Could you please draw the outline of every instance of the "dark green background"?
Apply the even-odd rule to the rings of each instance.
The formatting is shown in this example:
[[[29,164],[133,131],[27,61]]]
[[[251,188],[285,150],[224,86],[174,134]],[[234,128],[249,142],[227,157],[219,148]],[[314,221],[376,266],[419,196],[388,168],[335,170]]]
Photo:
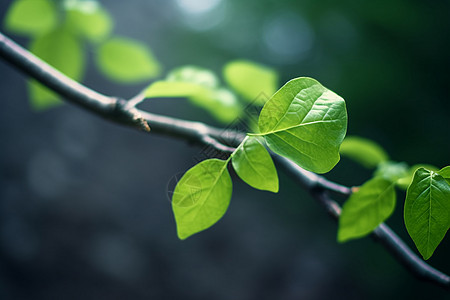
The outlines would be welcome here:
[[[200,148],[169,138],[144,134],[112,124],[71,105],[36,113],[29,108],[24,77],[8,65],[0,62],[0,298],[5,299],[374,299],[449,299],[442,289],[415,279],[380,246],[368,238],[340,245],[336,241],[336,226],[313,200],[287,176],[280,174],[280,193],[275,195],[250,189],[236,178],[231,207],[224,218],[211,229],[182,242],[177,239],[174,222],[166,191],[172,178],[192,166],[202,153]],[[149,45],[167,70],[183,64],[194,64],[220,71],[225,62],[239,58],[251,59],[279,69],[283,83],[296,76],[312,76],[346,99],[349,113],[349,134],[371,138],[387,149],[393,159],[410,163],[429,163],[442,167],[450,164],[449,153],[450,106],[449,101],[449,1],[316,1],[224,0],[206,14],[191,15],[181,8],[175,0],[102,1],[116,21],[115,33],[141,40]],[[205,113],[181,100],[151,100],[143,106],[150,111],[214,123]],[[146,85],[127,86],[110,82],[100,75],[91,60],[84,83],[108,95],[131,97]],[[370,172],[344,159],[327,177],[348,185],[358,185],[370,177]],[[450,274],[450,242],[446,239],[428,262]],[[397,212],[387,222],[413,247],[402,222],[403,193],[399,192]],[[1,20],[12,1],[1,1],[0,9]],[[26,46],[27,39],[9,34],[15,40]]]

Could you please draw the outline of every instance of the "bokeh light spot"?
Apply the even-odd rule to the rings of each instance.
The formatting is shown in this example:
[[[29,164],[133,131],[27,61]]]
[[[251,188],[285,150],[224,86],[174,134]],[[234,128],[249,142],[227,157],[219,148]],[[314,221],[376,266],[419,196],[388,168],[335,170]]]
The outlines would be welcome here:
[[[291,63],[300,61],[306,58],[313,46],[314,40],[314,33],[307,21],[297,14],[290,12],[284,12],[277,15],[266,23],[263,29],[263,40],[266,47],[272,60],[282,63]]]

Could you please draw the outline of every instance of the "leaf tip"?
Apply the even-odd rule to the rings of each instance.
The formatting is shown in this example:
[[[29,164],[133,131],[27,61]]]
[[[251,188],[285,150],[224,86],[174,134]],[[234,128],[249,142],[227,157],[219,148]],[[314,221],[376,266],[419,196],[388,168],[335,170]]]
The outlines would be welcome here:
[[[179,239],[179,240],[183,241],[185,240],[193,234],[188,234],[180,232],[177,228],[177,235]]]
[[[276,180],[272,181],[272,183],[268,188],[267,190],[274,193],[278,193],[279,191],[279,181],[277,176]]]
[[[424,260],[429,260],[427,259],[431,258],[432,254],[428,255],[422,255],[422,256]]]
[[[350,237],[345,235],[345,234],[341,233],[343,232],[339,230],[337,236],[337,242],[341,244],[342,244],[350,240]]]

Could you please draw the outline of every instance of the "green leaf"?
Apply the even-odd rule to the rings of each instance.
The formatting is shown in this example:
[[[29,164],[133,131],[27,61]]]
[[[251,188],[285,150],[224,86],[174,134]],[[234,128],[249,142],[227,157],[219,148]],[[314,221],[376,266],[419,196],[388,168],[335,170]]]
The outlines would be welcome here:
[[[225,123],[233,121],[241,115],[242,108],[235,95],[225,89],[211,89],[194,83],[186,82],[160,81],[156,81],[147,88],[144,93],[146,98],[161,98],[166,97],[177,98],[181,97],[189,99],[194,104],[207,110],[218,120]]]
[[[119,37],[114,37],[100,46],[97,52],[96,61],[100,70],[109,78],[120,82],[129,83],[146,80],[154,77],[158,75],[160,71],[160,66],[158,62],[154,57],[150,49],[140,42]]]
[[[413,180],[407,191],[404,209],[404,219],[407,230],[414,242],[417,248],[425,260],[430,258],[437,247],[444,237],[450,225],[450,187],[442,176],[435,172],[424,168],[420,168],[415,172]]]
[[[275,152],[292,160],[301,167],[310,171],[318,173],[324,173],[329,171],[339,162],[339,147],[343,140],[347,129],[347,114],[344,100],[333,92],[327,89],[314,79],[304,77],[294,79],[285,84],[264,106],[259,117],[259,123],[260,135],[264,135],[269,148]]]
[[[438,171],[438,172],[450,185],[450,166],[446,166],[448,167],[445,167]]]
[[[179,239],[185,239],[190,236],[206,229],[210,227],[214,224],[225,214],[230,202],[232,191],[232,185],[231,178],[228,172],[227,167],[228,160],[209,159],[201,162],[187,171],[178,183],[175,189],[172,200],[172,206],[177,226],[177,231]]]
[[[237,174],[244,182],[257,189],[270,191],[276,193],[278,192],[279,187],[277,171],[270,155],[264,146],[256,138],[248,137],[237,149],[232,156],[232,165]]]
[[[85,58],[81,43],[78,39],[66,31],[61,29],[38,37],[30,44],[30,51],[63,73],[75,80],[80,81],[83,75],[85,62]],[[36,109],[45,109],[61,103],[59,96],[32,79],[29,83],[30,98],[32,106]]]
[[[5,18],[5,25],[7,29],[13,32],[22,34],[35,35],[48,32],[56,27],[58,20],[54,2],[49,0],[17,0],[12,3]]]
[[[247,101],[252,102],[257,105],[264,105],[267,98],[274,94],[278,87],[278,74],[272,69],[262,65],[250,61],[240,60],[229,62],[224,68],[223,73],[224,78],[228,85],[245,98]],[[261,93],[265,94],[265,97],[259,97]]]
[[[353,239],[362,237],[370,233],[390,216],[394,210],[396,201],[396,196],[394,186],[391,182],[382,178],[373,178],[360,187],[360,189],[351,195],[349,199],[343,206],[342,212],[339,219],[338,242],[344,242]]]
[[[188,99],[194,104],[207,110],[217,119],[225,123],[233,121],[238,117],[239,117],[242,111],[242,107],[235,95],[227,89],[221,88],[219,80],[213,72],[204,68],[189,65],[177,68],[171,71],[168,75],[166,80],[171,82],[184,83],[188,83],[192,86],[180,85],[177,90],[180,91],[180,88],[184,88]]]
[[[411,182],[416,171],[420,168],[424,168],[431,171],[438,172],[438,168],[432,165],[426,164],[418,164],[411,167],[410,167],[407,173],[404,177],[398,179],[397,182],[397,186],[405,190],[408,188]]]
[[[379,164],[388,160],[388,156],[384,150],[380,146],[374,142],[368,139],[363,138],[354,136],[347,136],[344,140],[340,148],[340,154],[348,157],[359,163],[363,166],[367,168],[375,168]]]
[[[381,162],[374,173],[374,176],[381,177],[382,177],[391,182],[396,183],[399,179],[403,178],[408,175],[409,169],[407,164],[403,162],[399,162],[387,161],[385,162]]]
[[[94,1],[65,1],[66,17],[66,23],[73,31],[90,40],[96,42],[103,40],[110,34],[113,26],[113,22],[110,15],[102,8],[98,2]]]
[[[193,66],[187,65],[189,66],[183,66],[175,69],[170,72],[167,76],[166,80],[168,81],[183,82],[187,82],[200,85],[201,86],[214,89],[219,87],[219,80],[215,74],[211,71],[200,67]]]
[[[149,85],[146,89],[144,93],[145,97],[148,98],[173,97],[171,98],[184,97],[188,98],[193,97],[206,98],[211,97],[211,93],[210,89],[200,85],[194,83],[188,82],[162,81],[156,81]]]
[[[192,66],[184,66],[176,69],[170,72],[165,81],[157,81],[151,84],[145,91],[146,98],[165,97],[184,97],[188,99],[194,104],[207,110],[217,119],[222,122],[227,123],[233,121],[240,116],[243,109],[235,95],[230,91],[220,87],[217,77],[210,70]]]
[[[190,99],[193,103],[197,105],[205,108],[209,110],[215,118],[223,123],[228,123],[236,120],[241,114],[243,110],[241,105],[236,97],[234,93],[227,89],[221,88],[213,91],[212,98],[211,96],[212,101],[203,101],[199,102],[200,98],[194,97]]]

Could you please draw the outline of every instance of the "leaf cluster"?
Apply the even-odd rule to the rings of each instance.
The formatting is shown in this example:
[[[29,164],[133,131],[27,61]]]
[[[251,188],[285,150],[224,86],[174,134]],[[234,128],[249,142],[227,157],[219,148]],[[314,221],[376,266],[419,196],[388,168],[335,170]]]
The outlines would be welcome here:
[[[378,145],[372,141],[358,137],[347,137],[341,147],[341,154],[347,156],[368,168],[376,168],[373,177],[356,190],[344,205],[341,216],[339,220],[338,241],[343,242],[365,236],[370,233],[383,222],[387,220],[395,209],[397,197],[395,187],[407,191],[404,206],[404,221],[408,232],[424,259],[430,258],[450,227],[450,167],[446,167],[440,170],[434,166],[422,164],[409,167],[406,163],[390,161],[385,151]]]
[[[232,191],[232,184],[227,167],[230,160],[236,173],[244,182],[257,189],[278,193],[279,186],[277,171],[269,153],[263,143],[273,152],[291,159],[300,166],[313,172],[322,173],[327,172],[333,168],[339,160],[339,147],[343,140],[347,129],[347,114],[344,100],[336,94],[326,88],[314,79],[302,77],[289,81],[266,102],[259,116],[258,125],[258,133],[250,133],[226,160],[211,159],[205,160],[188,170],[176,186],[172,201],[172,205],[177,225],[178,236],[183,239],[210,227],[218,221],[225,213],[230,202]]]

